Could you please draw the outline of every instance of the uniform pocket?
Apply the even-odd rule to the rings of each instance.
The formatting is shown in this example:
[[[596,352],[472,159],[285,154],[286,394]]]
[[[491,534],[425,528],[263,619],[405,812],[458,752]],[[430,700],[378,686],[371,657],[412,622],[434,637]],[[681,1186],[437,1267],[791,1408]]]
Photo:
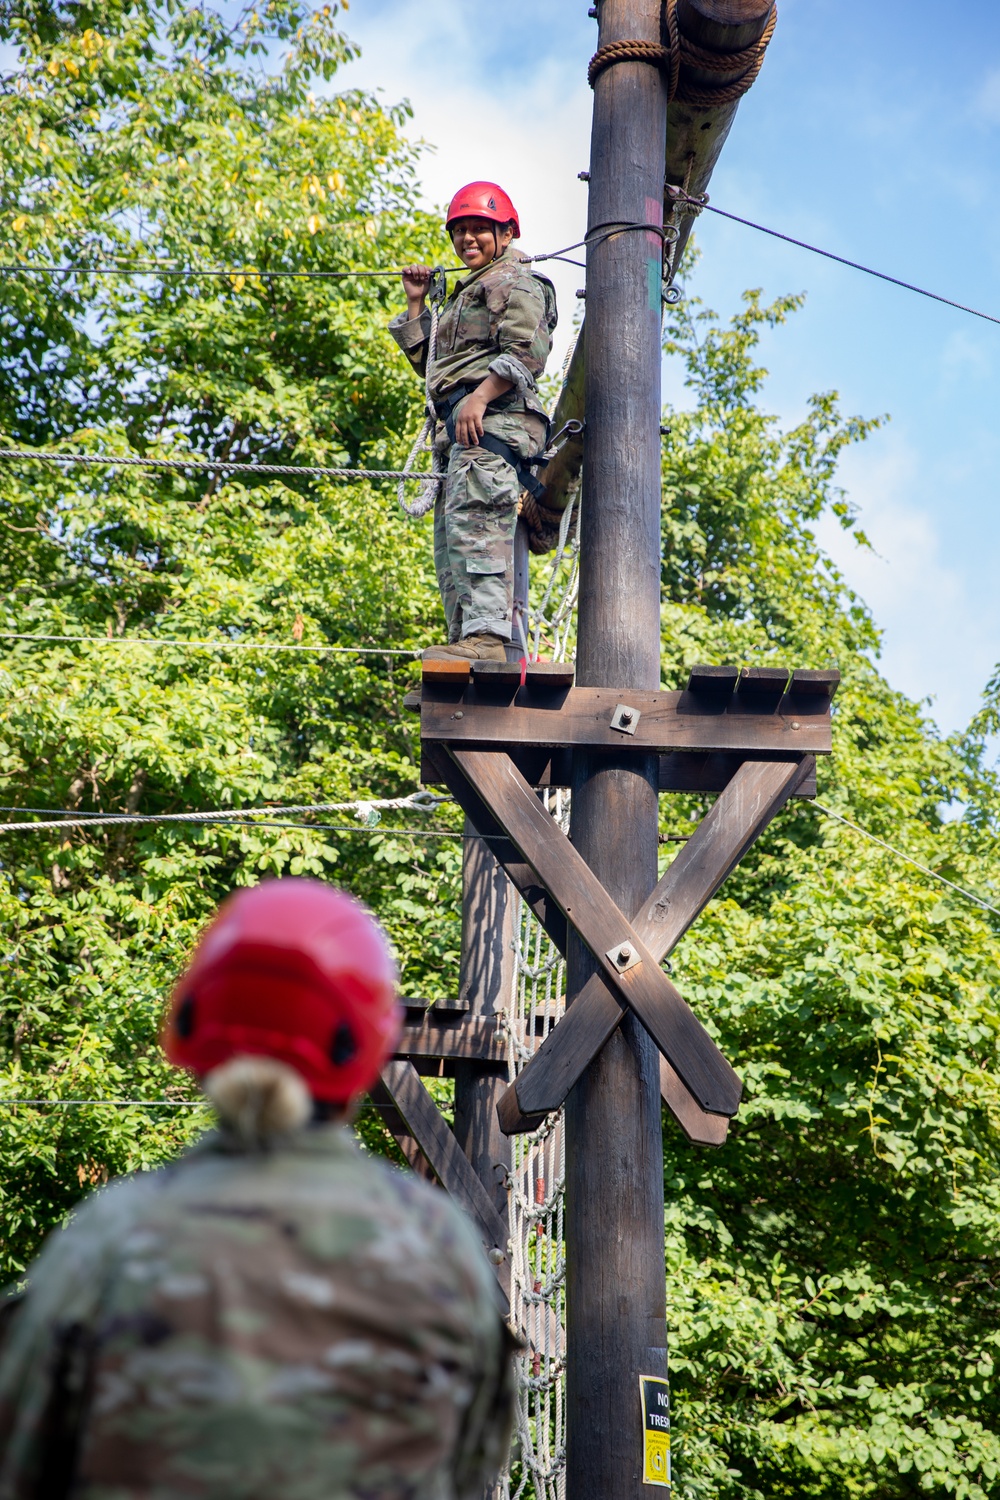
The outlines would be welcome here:
[[[467,348],[487,347],[490,343],[490,315],[489,310],[478,288],[474,287],[462,295],[461,303],[457,310],[456,328],[452,347],[455,353]]]
[[[467,559],[466,568],[469,575],[496,575],[503,574],[506,569],[506,561],[501,557],[477,557]]]

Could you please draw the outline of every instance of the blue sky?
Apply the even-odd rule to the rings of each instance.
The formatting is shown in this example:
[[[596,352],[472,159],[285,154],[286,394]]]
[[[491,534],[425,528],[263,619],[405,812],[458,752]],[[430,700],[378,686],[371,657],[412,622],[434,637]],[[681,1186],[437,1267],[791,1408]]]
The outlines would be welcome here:
[[[997,475],[1000,459],[995,382],[1000,366],[1000,328],[934,304],[705,214],[697,227],[703,255],[693,290],[723,315],[733,312],[745,287],[808,293],[806,309],[762,345],[770,375],[764,404],[788,423],[799,419],[811,391],[837,389],[846,412],[892,415],[886,428],[844,461],[841,479],[877,552],[865,554],[832,525],[821,536],[884,630],[883,668],[895,686],[933,702],[931,711],[945,731],[966,723],[1000,654],[1000,512]],[[743,102],[710,190],[715,203],[1000,316],[1000,6],[969,0],[949,27],[948,10],[925,0],[881,0],[877,6],[818,0],[781,0],[778,27],[759,81]],[[487,7],[456,0],[354,0],[343,25],[364,51],[342,79],[382,89],[387,100],[409,97],[416,113],[411,132],[433,144],[422,173],[427,200],[438,203],[457,184],[479,175],[504,181],[522,212],[525,249],[544,250],[580,237],[585,223],[585,190],[575,176],[588,162],[591,95],[584,74],[597,37],[584,0],[513,0]],[[570,324],[580,272],[557,274],[565,328]],[[680,397],[675,373],[667,369],[665,392]]]

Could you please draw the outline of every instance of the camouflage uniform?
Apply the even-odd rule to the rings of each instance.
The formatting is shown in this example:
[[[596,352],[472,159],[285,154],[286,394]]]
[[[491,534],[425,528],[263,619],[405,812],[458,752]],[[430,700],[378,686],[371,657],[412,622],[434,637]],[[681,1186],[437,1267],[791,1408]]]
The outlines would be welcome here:
[[[438,408],[456,388],[478,386],[491,372],[513,382],[514,390],[488,405],[483,429],[507,443],[521,459],[541,453],[547,437],[547,417],[535,385],[548,356],[557,319],[554,287],[547,279],[533,273],[517,251],[509,247],[491,265],[458,280],[440,315],[435,358],[430,370],[430,394]],[[509,640],[512,633],[513,583],[513,543],[520,486],[512,466],[502,457],[479,447],[451,444],[441,426],[434,445],[448,456],[446,479],[434,511],[434,558],[451,643],[471,634],[487,631]],[[431,315],[426,309],[417,320],[400,313],[388,327],[418,374],[426,374]]]
[[[303,1129],[266,1155],[241,1153],[222,1135],[211,1136],[173,1167],[117,1183],[82,1206],[70,1225],[51,1239],[30,1274],[28,1295],[11,1322],[0,1362],[0,1498],[10,1500],[55,1500],[69,1494],[99,1500],[442,1500],[476,1496],[504,1459],[510,1408],[509,1339],[497,1309],[495,1283],[474,1233],[442,1192],[361,1152],[342,1126]]]

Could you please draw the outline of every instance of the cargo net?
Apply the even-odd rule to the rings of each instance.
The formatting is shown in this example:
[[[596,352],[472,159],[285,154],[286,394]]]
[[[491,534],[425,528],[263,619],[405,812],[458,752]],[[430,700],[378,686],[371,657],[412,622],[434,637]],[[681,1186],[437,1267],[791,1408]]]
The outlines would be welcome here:
[[[563,1225],[565,1166],[563,1115],[551,1115],[535,1134],[512,1136],[512,1157],[508,1186],[511,1269],[511,1321],[526,1345],[520,1359],[514,1448],[510,1473],[501,1479],[500,1494],[504,1500],[563,1500],[565,1489],[565,1267]],[[512,1080],[562,1015],[565,1002],[565,964],[526,903],[520,901],[515,930],[516,962],[506,1023],[509,1076]],[[555,791],[545,795],[550,810],[565,829],[568,825],[569,793]]]
[[[562,1112],[549,1117],[535,1134],[512,1136],[512,1157],[508,1186],[511,1269],[511,1321],[526,1345],[520,1359],[514,1448],[509,1472],[501,1477],[497,1488],[502,1500],[563,1500],[565,1492],[565,1272],[564,1235],[565,1142]],[[563,1014],[565,1003],[565,964],[527,904],[519,899],[514,934],[515,959],[509,1002],[503,1019],[508,1049],[508,1077],[512,1081]],[[534,657],[543,648],[554,660],[567,659],[575,633],[575,611],[579,582],[579,502],[565,510],[549,575],[533,609],[527,632]],[[568,791],[545,792],[545,806],[568,833],[570,801]]]

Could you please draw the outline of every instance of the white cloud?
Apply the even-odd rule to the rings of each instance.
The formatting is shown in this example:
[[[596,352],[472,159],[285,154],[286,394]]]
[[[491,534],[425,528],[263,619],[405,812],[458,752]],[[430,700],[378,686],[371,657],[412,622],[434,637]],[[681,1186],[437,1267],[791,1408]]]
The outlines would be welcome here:
[[[981,594],[970,593],[967,577],[943,561],[943,540],[932,516],[912,498],[920,480],[920,454],[898,437],[883,435],[877,454],[873,448],[844,456],[841,481],[860,512],[859,524],[872,542],[874,553],[863,549],[828,516],[817,526],[818,537],[854,589],[870,607],[884,634],[880,665],[891,684],[916,699],[933,698],[931,713],[945,733],[965,726],[979,706],[980,695],[1000,653],[1000,598],[986,603]]]
[[[973,113],[988,123],[1000,123],[1000,69],[993,69],[988,74],[973,97]]]

